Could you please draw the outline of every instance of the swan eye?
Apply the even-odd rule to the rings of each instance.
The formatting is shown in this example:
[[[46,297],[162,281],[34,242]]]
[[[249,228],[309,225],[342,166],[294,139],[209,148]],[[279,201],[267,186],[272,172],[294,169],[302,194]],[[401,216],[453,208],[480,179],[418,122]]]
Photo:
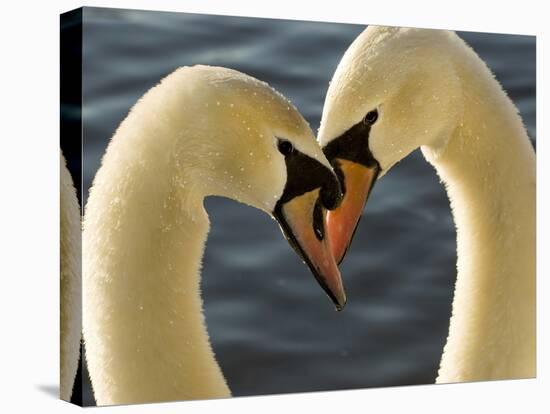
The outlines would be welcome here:
[[[371,111],[370,111],[366,114],[364,119],[364,123],[368,125],[372,125],[377,121],[378,117],[378,112],[377,110],[373,110]]]
[[[286,156],[290,155],[294,150],[293,144],[288,141],[284,140],[280,140],[278,144],[278,148],[281,153]]]

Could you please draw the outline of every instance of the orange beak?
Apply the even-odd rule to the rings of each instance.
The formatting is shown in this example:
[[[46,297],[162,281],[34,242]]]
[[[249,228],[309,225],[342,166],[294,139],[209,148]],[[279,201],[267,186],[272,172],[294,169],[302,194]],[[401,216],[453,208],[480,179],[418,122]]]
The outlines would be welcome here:
[[[274,213],[275,218],[277,219],[286,238],[303,260],[307,264],[321,286],[334,303],[338,311],[342,310],[346,302],[346,296],[338,267],[331,250],[329,238],[325,231],[326,211],[321,205],[319,198],[319,188],[296,197],[279,206]]]
[[[326,215],[326,227],[331,246],[332,254],[338,264],[343,260],[346,252],[350,245],[362,213],[365,204],[379,172],[379,168],[377,164],[371,167],[367,167],[361,164],[351,161],[337,158],[334,162],[335,167],[340,170],[340,179],[345,190],[343,199],[339,207],[331,211],[328,211]]]

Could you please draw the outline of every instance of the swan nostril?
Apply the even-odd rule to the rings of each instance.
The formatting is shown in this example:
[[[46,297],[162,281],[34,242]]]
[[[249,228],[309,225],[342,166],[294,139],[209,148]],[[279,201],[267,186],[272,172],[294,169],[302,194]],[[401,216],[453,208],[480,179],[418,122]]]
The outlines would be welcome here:
[[[324,230],[323,211],[319,198],[314,207],[312,220],[314,233],[317,239],[321,242],[324,238]]]

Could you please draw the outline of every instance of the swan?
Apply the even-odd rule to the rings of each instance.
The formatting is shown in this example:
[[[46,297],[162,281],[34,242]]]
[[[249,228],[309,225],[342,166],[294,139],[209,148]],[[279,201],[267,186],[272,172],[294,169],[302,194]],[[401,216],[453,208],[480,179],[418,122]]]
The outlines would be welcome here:
[[[291,103],[265,83],[231,69],[205,66],[179,68],[146,93],[136,104],[114,134],[94,179],[86,207],[83,228],[83,334],[90,377],[98,405],[229,397],[231,393],[211,347],[203,313],[200,289],[200,267],[209,226],[208,216],[203,206],[204,197],[214,195],[228,197],[265,211],[278,221],[285,236],[310,268],[338,309],[346,302],[340,275],[324,233],[323,207],[334,208],[342,197],[339,182],[307,123]]]
[[[327,157],[342,181],[344,198],[339,208],[326,214],[326,228],[337,263],[341,261],[351,240],[365,202],[375,181],[413,150],[420,148],[425,158],[435,169],[446,189],[456,227],[457,255],[457,274],[448,337],[443,351],[436,383],[534,377],[536,369],[535,354],[535,193],[536,181],[535,154],[517,109],[484,63],[469,46],[452,31],[370,26],[353,42],[340,61],[327,92],[318,139]]]
[[[67,167],[64,157],[61,153],[60,158],[60,299],[60,398],[66,401],[70,401],[77,371],[80,354],[81,326],[82,311],[81,306],[82,293],[81,268],[81,220],[80,209],[72,179]]]

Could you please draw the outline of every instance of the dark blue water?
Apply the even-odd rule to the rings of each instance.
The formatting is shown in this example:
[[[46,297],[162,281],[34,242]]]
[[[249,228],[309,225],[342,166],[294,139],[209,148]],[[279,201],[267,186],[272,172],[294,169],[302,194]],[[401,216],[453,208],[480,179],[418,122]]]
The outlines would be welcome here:
[[[434,173],[417,151],[394,168],[376,185],[352,246],[342,266],[349,301],[344,311],[338,314],[310,274],[283,238],[275,222],[261,212],[227,199],[213,198],[206,202],[212,225],[204,260],[203,285],[208,328],[218,360],[235,396],[430,383],[434,381],[448,328],[455,275],[455,234],[446,196]],[[83,189],[88,190],[111,135],[135,101],[161,78],[181,65],[205,64],[231,67],[266,81],[293,101],[315,131],[318,127],[327,85],[344,51],[365,26],[229,17],[85,8],[83,84],[84,154]],[[535,37],[459,33],[489,65],[520,110],[531,138],[535,140]],[[85,401],[91,402],[88,388]]]

